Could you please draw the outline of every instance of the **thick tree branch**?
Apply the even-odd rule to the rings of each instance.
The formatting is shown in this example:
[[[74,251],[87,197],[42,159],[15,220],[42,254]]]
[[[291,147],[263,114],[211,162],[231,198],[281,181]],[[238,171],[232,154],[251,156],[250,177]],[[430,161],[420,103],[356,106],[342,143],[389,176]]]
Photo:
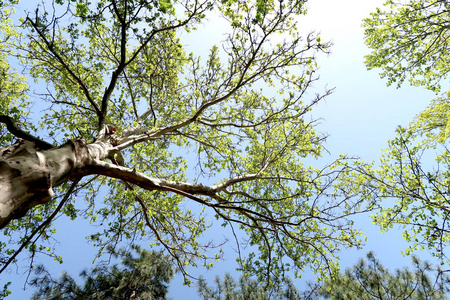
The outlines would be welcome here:
[[[198,195],[215,196],[216,191],[209,187],[201,184],[194,184],[182,182],[179,182],[149,177],[133,169],[130,169],[126,167],[116,165],[96,159],[94,159],[91,163],[86,166],[81,172],[85,175],[99,174],[118,179],[127,181],[140,187],[150,191],[155,190],[174,192],[181,193],[187,197],[194,194]]]
[[[92,163],[84,168],[83,172],[87,172],[85,175],[99,174],[122,180],[123,181],[134,184],[146,190],[151,191],[155,190],[172,192],[185,197],[212,208],[217,209],[233,210],[255,222],[266,222],[275,225],[299,225],[302,221],[295,223],[287,221],[282,221],[248,208],[237,206],[223,199],[217,195],[221,191],[218,189],[223,189],[225,185],[220,185],[211,187],[200,184],[195,184],[165,180],[164,179],[152,178],[134,170],[121,166],[98,160],[94,160]],[[249,175],[235,178],[230,180],[225,186],[246,180],[254,179],[256,175]],[[201,195],[211,197],[220,203],[215,203],[207,201],[196,196]],[[248,223],[247,226],[254,227]],[[312,217],[306,217],[307,220]]]
[[[34,142],[37,148],[44,150],[47,150],[53,148],[53,145],[37,138],[26,132],[20,129],[14,122],[12,118],[6,115],[0,115],[0,122],[4,123],[10,133],[19,138],[29,141]]]

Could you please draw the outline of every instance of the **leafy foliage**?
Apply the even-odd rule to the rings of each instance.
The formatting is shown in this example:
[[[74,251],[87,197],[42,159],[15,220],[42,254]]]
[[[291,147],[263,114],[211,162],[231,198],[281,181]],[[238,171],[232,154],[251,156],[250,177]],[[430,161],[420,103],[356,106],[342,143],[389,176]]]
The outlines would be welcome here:
[[[130,299],[134,298],[139,299],[157,299],[161,300],[165,299],[168,291],[168,284],[174,274],[174,271],[170,259],[160,253],[152,251],[153,252],[143,250],[136,246],[133,248],[139,257],[134,257],[131,252],[123,250],[115,251],[110,249],[112,257],[121,259],[121,266],[116,264],[111,266],[101,264],[90,270],[85,270],[79,274],[84,280],[84,285],[79,286],[74,278],[65,273],[58,279],[53,279],[42,265],[37,267],[35,272],[37,277],[32,280],[31,285],[37,287],[38,291],[33,295],[33,299]]]
[[[399,127],[395,138],[389,141],[389,148],[385,150],[380,160],[378,169],[373,168],[374,164],[365,164],[361,162],[355,165],[344,185],[348,186],[353,179],[356,183],[353,188],[361,191],[367,202],[379,207],[380,211],[373,216],[374,220],[384,231],[399,224],[404,230],[403,236],[410,244],[405,253],[409,254],[416,250],[428,248],[433,255],[439,257],[445,262],[445,250],[449,241],[449,200],[448,193],[449,179],[448,142],[450,130],[448,103],[448,95],[444,94],[431,101],[430,105],[415,118],[407,128]],[[364,20],[366,43],[374,51],[366,57],[368,69],[378,67],[382,69],[381,76],[387,76],[389,84],[398,81],[399,87],[407,77],[411,83],[438,92],[444,89],[449,68],[448,59],[448,13],[449,5],[447,1],[413,1],[386,1],[384,9],[378,9],[368,19]]]
[[[26,107],[31,103],[26,94],[28,87],[25,77],[20,74],[17,70],[13,68],[9,60],[11,55],[14,51],[14,47],[16,47],[16,41],[20,34],[17,27],[10,18],[15,12],[14,7],[15,1],[2,1],[0,4],[0,114],[8,115],[17,122],[21,123],[24,121],[23,117],[27,115]],[[0,129],[0,146],[7,146],[12,140],[12,135],[4,129]]]
[[[337,264],[337,252],[344,247],[359,247],[364,239],[348,217],[360,211],[362,202],[353,199],[355,194],[333,189],[333,183],[343,170],[335,164],[319,168],[304,165],[305,159],[320,157],[325,136],[314,129],[315,122],[309,120],[309,111],[331,91],[327,90],[313,97],[309,91],[317,79],[316,52],[328,52],[328,44],[312,33],[303,37],[298,35],[297,20],[306,12],[305,1],[294,0],[272,1],[212,1],[208,0],[168,1],[122,0],[72,1],[56,0],[51,3],[40,3],[21,18],[23,37],[12,51],[42,90],[35,97],[45,113],[39,118],[40,132],[59,145],[80,135],[90,142],[91,150],[85,164],[76,171],[78,185],[74,188],[68,181],[73,179],[69,173],[51,202],[36,207],[25,217],[10,223],[4,232],[19,250],[2,245],[1,258],[8,266],[22,249],[27,248],[32,258],[41,251],[63,261],[47,242],[56,230],[51,221],[61,215],[73,220],[79,218],[96,225],[86,236],[101,252],[109,246],[143,240],[152,247],[162,247],[169,253],[185,276],[189,277],[187,267],[202,264],[208,268],[223,255],[220,241],[207,240],[208,229],[216,219],[234,235],[238,232],[246,237],[243,242],[236,238],[237,246],[250,246],[248,255],[239,255],[238,266],[248,275],[253,274],[269,285],[291,270],[298,277],[304,268],[310,267],[322,277],[332,273]],[[222,17],[227,23],[222,44],[212,46],[206,58],[189,52],[183,43],[192,31],[207,21],[209,17]],[[92,160],[94,148],[103,154],[101,158]]]
[[[378,212],[372,215],[374,222],[380,226],[384,232],[399,225],[404,231],[403,236],[410,246],[405,250],[405,254],[410,254],[417,250],[428,249],[432,255],[438,257],[444,264],[446,257],[445,250],[449,242],[449,226],[448,221],[449,209],[448,186],[449,170],[448,151],[445,142],[439,142],[438,136],[443,136],[436,129],[432,130],[427,129],[425,124],[429,124],[434,121],[427,117],[433,109],[431,107],[419,115],[409,128],[398,127],[396,137],[389,141],[389,147],[382,154],[378,168],[371,163],[356,162],[342,180],[341,185],[360,191],[367,203],[378,209]]]
[[[448,22],[449,2],[442,0],[409,0],[395,1],[389,0],[384,3],[384,9],[378,9],[372,13],[370,18],[364,20],[366,44],[374,51],[366,57],[366,63],[369,69],[374,68],[382,68],[382,77],[387,77],[389,84],[396,82],[399,86],[407,78],[413,85],[422,86],[437,92],[441,89],[442,81],[447,78],[449,70],[448,62],[449,56],[449,37]]]

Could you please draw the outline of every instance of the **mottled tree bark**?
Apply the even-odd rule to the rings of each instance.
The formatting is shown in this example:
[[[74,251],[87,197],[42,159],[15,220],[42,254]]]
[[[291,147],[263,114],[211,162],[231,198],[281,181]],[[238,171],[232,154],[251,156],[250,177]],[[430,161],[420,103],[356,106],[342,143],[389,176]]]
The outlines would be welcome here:
[[[45,150],[41,150],[37,147],[35,142],[23,140],[21,139],[13,145],[6,148],[0,149],[0,228],[4,227],[13,219],[17,219],[23,217],[29,209],[37,205],[48,202],[54,194],[53,188],[67,181],[76,179],[82,175],[82,171],[89,162],[95,159],[103,159],[107,157],[107,153],[108,144],[102,143],[86,144],[83,138],[78,138],[61,146]]]

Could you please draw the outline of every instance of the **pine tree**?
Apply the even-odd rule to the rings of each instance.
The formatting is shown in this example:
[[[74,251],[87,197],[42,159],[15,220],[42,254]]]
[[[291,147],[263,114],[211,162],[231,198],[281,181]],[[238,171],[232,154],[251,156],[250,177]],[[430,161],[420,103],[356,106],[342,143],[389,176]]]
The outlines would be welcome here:
[[[346,269],[344,273],[336,276],[335,278],[326,280],[323,286],[319,291],[319,294],[327,299],[360,299],[364,300],[387,299],[418,299],[440,300],[447,299],[446,294],[449,290],[449,277],[440,272],[438,279],[434,283],[427,274],[434,269],[427,263],[422,261],[416,257],[412,258],[413,267],[412,271],[406,268],[396,270],[394,275],[378,261],[372,252],[367,253],[367,262],[363,258],[351,269]]]
[[[269,287],[264,283],[257,281],[243,275],[237,283],[229,273],[225,274],[223,280],[216,276],[215,281],[215,287],[210,287],[202,277],[199,282],[198,291],[202,300],[236,300],[244,299],[259,300],[291,300],[306,299],[296,288],[293,283],[289,278],[285,278],[282,282],[279,282],[274,285]]]
[[[111,266],[99,264],[90,271],[84,270],[79,274],[84,280],[84,284],[81,286],[76,283],[75,279],[65,272],[58,280],[54,280],[42,265],[36,268],[37,277],[32,280],[31,285],[37,287],[38,291],[33,295],[33,299],[129,299],[159,299],[165,299],[168,291],[168,283],[174,275],[174,271],[170,261],[167,257],[158,252],[141,250],[137,245],[133,247],[139,256],[134,258],[132,253],[122,249],[117,252],[110,249],[111,255],[116,258],[121,258],[122,267],[116,264]]]

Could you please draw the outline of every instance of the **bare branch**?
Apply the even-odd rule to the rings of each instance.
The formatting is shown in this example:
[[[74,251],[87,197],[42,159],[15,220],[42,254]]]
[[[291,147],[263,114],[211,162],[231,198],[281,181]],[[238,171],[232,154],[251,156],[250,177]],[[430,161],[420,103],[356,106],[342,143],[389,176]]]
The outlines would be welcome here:
[[[39,25],[28,16],[27,15],[26,21],[28,21],[36,31],[48,49],[54,56],[61,65],[70,75],[80,87],[84,94],[87,99],[94,109],[99,119],[101,118],[101,111],[98,105],[95,101],[91,96],[87,86],[84,82],[72,69],[67,62],[58,52],[51,41],[49,41],[45,34],[41,29]],[[43,46],[39,44],[40,47],[44,48]]]

